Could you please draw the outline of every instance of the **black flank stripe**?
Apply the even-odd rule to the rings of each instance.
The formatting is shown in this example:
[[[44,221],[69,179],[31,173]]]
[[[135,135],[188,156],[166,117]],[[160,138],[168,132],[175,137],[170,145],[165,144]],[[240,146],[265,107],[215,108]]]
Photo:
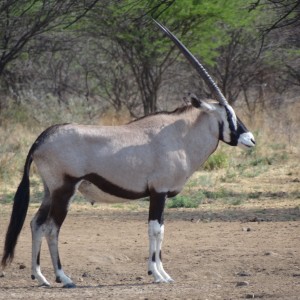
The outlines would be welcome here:
[[[91,173],[86,175],[79,179],[84,179],[92,183],[98,187],[98,188],[107,193],[111,195],[131,200],[143,198],[144,197],[149,196],[149,191],[147,190],[143,192],[138,192],[127,190],[109,181],[103,177],[99,175],[94,173]]]

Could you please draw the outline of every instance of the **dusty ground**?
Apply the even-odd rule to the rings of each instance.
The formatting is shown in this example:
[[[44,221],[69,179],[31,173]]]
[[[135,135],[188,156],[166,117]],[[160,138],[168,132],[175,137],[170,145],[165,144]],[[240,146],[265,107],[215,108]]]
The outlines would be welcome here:
[[[257,194],[258,198],[244,198],[237,206],[224,201],[205,201],[196,209],[167,209],[165,218],[166,222],[166,230],[163,248],[163,258],[165,269],[176,282],[171,284],[154,284],[147,274],[148,241],[147,232],[147,202],[135,202],[129,205],[94,205],[73,203],[60,235],[60,255],[65,272],[78,284],[76,289],[61,289],[60,284],[54,283],[54,276],[46,243],[42,246],[41,265],[44,274],[52,284],[52,288],[40,288],[30,279],[31,239],[29,222],[38,207],[37,203],[31,203],[28,215],[17,246],[15,260],[0,279],[0,299],[211,299],[274,299],[287,300],[300,299],[300,196],[300,174],[298,158],[275,166],[255,177],[239,177],[233,182],[212,181],[212,189],[223,187],[244,195]],[[0,244],[2,246],[11,208],[11,204],[0,204]]]
[[[61,232],[60,239],[60,249],[62,261],[65,270],[77,284],[77,288],[68,290],[60,288],[59,284],[55,284],[47,248],[44,242],[42,257],[42,268],[47,278],[53,282],[53,288],[39,288],[30,278],[30,269],[31,243],[29,221],[36,208],[31,208],[24,228],[20,237],[14,262],[5,272],[4,277],[0,278],[0,299],[157,299],[249,299],[253,298],[272,299],[300,299],[300,213],[292,201],[283,207],[258,209],[246,209],[241,207],[211,210],[204,207],[197,209],[169,209],[166,213],[166,231],[163,256],[165,268],[176,281],[171,284],[154,284],[147,274],[146,263],[148,251],[147,230],[147,209],[140,208],[133,211],[124,209],[113,209],[102,206],[73,205]],[[0,223],[1,233],[6,229],[9,213],[9,206],[2,206]],[[3,244],[3,234],[0,235],[0,243]]]

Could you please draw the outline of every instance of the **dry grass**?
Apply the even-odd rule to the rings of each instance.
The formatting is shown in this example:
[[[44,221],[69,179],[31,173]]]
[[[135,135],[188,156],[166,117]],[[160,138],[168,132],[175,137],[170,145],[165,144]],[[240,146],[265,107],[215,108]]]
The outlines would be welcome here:
[[[299,110],[295,109],[288,115],[283,109],[264,118],[262,114],[254,119],[249,127],[254,129],[257,141],[257,147],[249,152],[221,144],[217,154],[220,158],[221,164],[216,168],[215,163],[211,162],[211,169],[195,173],[186,186],[181,196],[193,199],[201,198],[201,205],[196,208],[166,208],[167,231],[164,246],[164,260],[167,267],[176,262],[171,274],[177,281],[168,287],[150,284],[148,277],[139,276],[145,272],[145,256],[146,224],[148,205],[147,201],[136,201],[118,204],[96,204],[92,207],[88,202],[76,202],[71,205],[69,214],[60,236],[61,243],[60,254],[66,260],[64,265],[80,288],[69,290],[57,288],[57,284],[51,289],[34,288],[30,276],[30,229],[29,222],[39,205],[41,188],[35,171],[32,167],[31,187],[32,197],[29,212],[19,243],[15,261],[1,280],[0,298],[24,298],[33,299],[61,297],[65,299],[100,298],[126,298],[131,299],[161,297],[168,299],[183,298],[198,299],[200,294],[212,299],[223,298],[227,295],[234,299],[257,298],[298,299],[299,291],[299,243],[300,201]],[[11,209],[11,202],[20,178],[26,154],[38,134],[46,127],[30,120],[16,121],[12,118],[5,118],[0,128],[0,219],[2,228],[7,225]],[[43,270],[49,278],[53,277],[51,264],[46,246],[42,247]],[[102,120],[103,124],[115,125],[120,120],[109,112]],[[249,285],[237,288],[237,283],[244,279],[238,276],[243,270],[250,274],[246,279]],[[120,249],[120,235],[126,236]],[[283,116],[288,116],[288,122],[284,121]],[[94,119],[95,123],[99,124],[99,119]],[[20,264],[27,266],[21,269]],[[45,124],[51,123],[50,118]]]
[[[270,200],[272,196],[280,202],[281,198],[293,200],[299,198],[299,182],[300,178],[299,169],[300,161],[299,148],[300,134],[299,130],[300,122],[300,103],[298,103],[266,113],[257,114],[254,118],[245,122],[254,131],[257,142],[257,147],[249,152],[223,145],[218,150],[221,160],[225,158],[225,163],[218,169],[211,168],[211,171],[203,171],[194,175],[187,185],[183,194],[189,197],[195,193],[219,191],[218,199],[223,199],[222,205],[245,205],[254,201]],[[0,130],[0,202],[10,202],[21,177],[23,166],[28,150],[38,134],[48,126],[52,124],[72,121],[80,123],[89,123],[109,125],[115,125],[125,123],[129,120],[129,114],[124,112],[115,114],[113,110],[108,110],[105,115],[95,114],[91,120],[89,112],[86,107],[72,105],[65,111],[56,112],[53,107],[48,110],[49,114],[34,112],[30,113],[29,109],[20,112],[15,108],[11,108],[2,116]],[[38,201],[41,191],[41,186],[35,169],[32,167],[32,179],[33,201]],[[209,202],[209,194],[202,194],[204,201]],[[38,117],[32,118],[32,113]]]

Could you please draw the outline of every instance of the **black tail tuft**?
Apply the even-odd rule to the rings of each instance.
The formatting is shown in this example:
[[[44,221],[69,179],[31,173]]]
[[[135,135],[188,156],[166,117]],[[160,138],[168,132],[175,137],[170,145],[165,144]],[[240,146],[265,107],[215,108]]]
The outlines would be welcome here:
[[[32,151],[29,151],[26,161],[24,169],[23,177],[20,183],[14,198],[13,208],[9,225],[7,230],[4,248],[4,251],[1,263],[4,269],[8,264],[12,262],[14,255],[14,250],[17,243],[17,240],[24,223],[26,216],[29,204],[30,194],[29,169],[32,162]]]
[[[14,255],[14,250],[17,243],[17,240],[23,226],[26,216],[29,204],[30,194],[30,188],[29,173],[31,164],[33,160],[32,155],[42,143],[52,134],[60,127],[68,124],[63,124],[59,125],[54,125],[50,127],[43,132],[39,136],[31,147],[27,156],[24,168],[23,176],[15,195],[14,200],[13,208],[9,225],[7,230],[4,248],[4,251],[1,263],[4,269],[8,264],[12,262]]]

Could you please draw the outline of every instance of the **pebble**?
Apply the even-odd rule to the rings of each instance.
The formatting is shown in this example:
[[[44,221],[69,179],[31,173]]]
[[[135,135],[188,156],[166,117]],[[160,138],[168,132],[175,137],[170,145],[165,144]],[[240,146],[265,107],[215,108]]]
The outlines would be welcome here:
[[[143,280],[143,277],[142,276],[138,276],[137,278],[136,276],[136,280],[141,281]]]
[[[25,269],[27,267],[23,264],[20,264],[19,267],[19,269]]]
[[[264,252],[264,255],[267,256],[278,256],[278,254],[274,252],[270,251],[268,251]]]
[[[237,275],[242,277],[246,277],[251,276],[251,274],[244,271],[240,271],[242,272],[238,272]]]
[[[236,287],[248,286],[249,284],[249,282],[245,281],[241,281],[236,283]]]
[[[248,232],[252,231],[251,230],[251,228],[249,227],[243,227],[243,231]]]

